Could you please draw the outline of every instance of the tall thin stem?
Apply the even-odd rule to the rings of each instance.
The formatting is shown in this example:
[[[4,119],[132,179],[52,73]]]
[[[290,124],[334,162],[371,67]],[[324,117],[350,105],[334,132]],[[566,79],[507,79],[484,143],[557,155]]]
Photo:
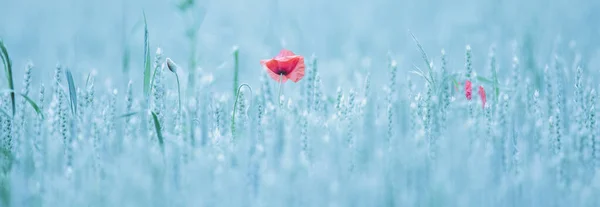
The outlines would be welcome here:
[[[234,76],[233,94],[235,95],[237,91],[236,90],[237,86],[238,88],[239,77],[238,79],[239,73],[239,51],[237,47],[234,47],[234,53],[233,51],[234,61]]]
[[[280,73],[279,80],[279,90],[278,101],[277,99],[279,107],[281,108],[282,103],[281,102],[282,86],[282,79],[283,73]]]
[[[175,73],[177,83],[178,91],[178,113],[181,114],[182,107],[181,106],[181,98],[180,85],[180,81],[177,73],[175,71],[174,75]]]

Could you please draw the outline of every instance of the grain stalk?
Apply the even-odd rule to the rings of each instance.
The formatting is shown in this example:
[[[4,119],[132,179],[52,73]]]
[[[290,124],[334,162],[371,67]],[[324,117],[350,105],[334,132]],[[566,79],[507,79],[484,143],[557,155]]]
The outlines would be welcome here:
[[[397,65],[396,61],[391,58],[388,53],[388,67],[390,71],[390,79],[387,97],[387,116],[388,122],[387,139],[387,143],[388,151],[391,152],[393,148],[394,143],[393,142],[393,135],[394,137],[393,130],[393,104],[394,106],[393,99],[393,95],[396,83],[396,79]]]
[[[18,142],[14,144],[18,150],[22,144],[27,144],[28,139],[27,132],[25,129],[26,127],[26,107],[27,99],[23,97],[22,97],[20,105],[19,119],[18,120],[20,121],[18,126],[19,130],[15,131],[19,133],[14,137],[18,137],[16,141]],[[28,96],[31,85],[31,71],[33,67],[33,63],[29,62],[26,67],[23,82],[23,87],[21,91],[21,95]],[[21,156],[17,153],[16,158],[20,157]]]
[[[442,130],[445,130],[446,126],[446,122],[448,114],[448,110],[450,103],[451,88],[450,87],[451,83],[448,82],[452,81],[448,75],[447,68],[447,60],[445,50],[441,49],[441,69],[442,79],[445,80],[441,83],[443,84],[441,88],[442,88],[441,96],[442,96],[440,109],[441,119],[440,121]]]
[[[593,88],[590,92],[590,94],[588,104],[588,117],[587,117],[589,137],[588,140],[592,143],[590,143],[592,150],[592,159],[593,157],[592,163],[595,167],[597,169],[600,165],[600,141],[598,135],[598,130],[596,122],[596,110],[595,105],[597,96],[596,92]]]
[[[353,172],[355,168],[356,162],[354,157],[356,156],[356,142],[354,134],[354,128],[355,106],[355,101],[356,93],[352,88],[349,92],[349,97],[347,103],[346,111],[347,123],[347,128],[346,132],[347,140],[347,145],[349,152],[348,156],[350,157],[349,170],[351,172]]]
[[[33,153],[34,158],[34,162],[36,166],[36,169],[42,169],[43,167],[45,155],[46,146],[46,142],[43,131],[44,131],[44,125],[43,118],[39,117],[35,122],[34,131],[35,136],[32,140],[32,147],[34,154]],[[44,84],[41,84],[39,91],[39,102],[38,100],[40,110],[43,111],[45,106],[45,89]]]

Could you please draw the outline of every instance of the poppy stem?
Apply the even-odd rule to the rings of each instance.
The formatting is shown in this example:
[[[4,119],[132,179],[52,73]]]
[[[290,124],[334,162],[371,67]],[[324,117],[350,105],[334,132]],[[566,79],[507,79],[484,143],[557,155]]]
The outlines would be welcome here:
[[[278,103],[278,104],[281,109],[282,101],[281,103],[282,89],[282,79],[283,73],[280,73],[279,80],[279,88]]]
[[[177,83],[178,91],[178,108],[179,106],[178,110],[180,116],[182,112],[181,101],[181,96],[180,85],[180,81],[177,73],[175,71],[174,75],[175,73]]]

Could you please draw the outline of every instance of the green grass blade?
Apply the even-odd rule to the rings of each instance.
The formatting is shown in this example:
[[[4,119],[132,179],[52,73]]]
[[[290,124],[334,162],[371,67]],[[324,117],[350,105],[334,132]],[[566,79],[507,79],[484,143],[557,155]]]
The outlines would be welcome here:
[[[92,73],[89,73],[86,79],[86,83],[85,84],[86,88],[90,86],[89,85],[91,78]]]
[[[429,84],[433,84],[432,82],[419,67],[415,65],[412,66],[418,71],[408,71],[410,72],[418,75],[424,78]]]
[[[479,81],[490,84],[494,84],[494,81],[491,80],[482,76],[478,76],[475,78]]]
[[[236,95],[236,91],[239,83],[239,51],[238,47],[234,47],[233,55],[234,61],[234,70],[233,91],[232,95]]]
[[[157,135],[160,147],[162,152],[164,153],[164,139],[162,133],[162,129],[157,116],[155,112],[151,112],[152,114],[153,119]]]
[[[18,94],[23,97],[32,107],[36,112],[36,113],[44,119],[43,113],[35,101],[26,95],[21,93]],[[0,90],[1,93],[15,93],[14,90],[6,89],[2,90]],[[2,113],[10,117],[10,115],[5,110],[1,109],[0,108],[0,113]]]
[[[16,111],[15,100],[14,85],[13,81],[12,68],[12,64],[5,45],[3,41],[1,39],[0,41],[0,50],[3,63],[4,64],[5,72],[7,78],[8,86],[10,90],[13,90],[10,95],[11,96],[12,116],[14,116]]]
[[[413,40],[416,44],[422,56],[422,58],[425,62],[431,74],[432,70],[431,63],[430,63],[428,55],[427,55],[422,46],[418,40],[414,35],[413,33],[409,31],[410,34]]]
[[[24,94],[20,94],[32,107],[36,112],[42,119],[42,120],[45,119],[43,113],[38,105],[30,98]]]
[[[424,78],[427,82],[431,84],[431,83],[427,77],[423,74],[417,71],[413,71],[415,70],[411,71],[408,72],[415,74]]]
[[[423,48],[419,41],[417,39],[412,32],[409,31],[410,34],[413,40],[416,44],[420,52],[421,52],[422,58],[425,62],[429,73],[429,79],[430,79],[432,84],[435,88],[435,80],[433,75],[433,71],[432,64],[429,60],[429,58]]]
[[[117,119],[122,118],[124,118],[139,114],[141,112],[130,112],[128,113],[127,113],[120,115],[116,117]]]
[[[424,71],[417,66],[413,64],[413,67],[417,70],[419,70],[417,71],[424,75],[426,73]]]
[[[69,93],[71,102],[71,109],[74,116],[77,114],[77,95],[76,93],[74,81],[70,69],[68,69],[65,71],[69,89]]]
[[[144,89],[144,93],[147,98],[150,94],[151,76],[151,63],[150,54],[149,43],[148,30],[146,17],[145,12],[143,12],[144,24]]]

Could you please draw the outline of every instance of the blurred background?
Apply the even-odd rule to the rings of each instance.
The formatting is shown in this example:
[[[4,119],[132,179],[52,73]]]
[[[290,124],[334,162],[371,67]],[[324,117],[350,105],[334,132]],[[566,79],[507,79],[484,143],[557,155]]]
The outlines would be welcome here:
[[[396,200],[400,206],[441,206],[435,203],[449,202],[461,206],[519,206],[597,206],[596,192],[600,189],[597,157],[595,125],[595,96],[586,93],[598,88],[600,73],[600,0],[344,0],[0,0],[0,35],[12,57],[16,90],[21,91],[26,62],[34,62],[31,92],[37,95],[40,83],[46,84],[46,94],[52,94],[54,69],[58,63],[72,69],[76,86],[82,88],[88,74],[96,72],[95,89],[85,93],[96,100],[82,116],[81,128],[73,122],[67,127],[67,115],[68,107],[58,98],[46,102],[49,121],[42,130],[43,120],[21,121],[23,143],[32,143],[32,162],[42,166],[30,167],[27,144],[17,144],[17,158],[11,173],[11,194],[23,207],[32,198],[56,207],[67,201],[76,207],[95,202],[100,206],[157,205],[167,202],[221,204],[271,203],[275,206],[309,206],[327,203],[331,206],[394,206]],[[302,104],[284,110],[267,103],[265,109],[244,104],[246,110],[257,110],[257,116],[241,113],[228,131],[229,114],[233,109],[233,49],[236,45],[239,49],[240,71],[239,81],[253,87],[255,96],[270,87],[273,95],[278,91],[275,81],[259,82],[265,74],[258,61],[274,57],[283,47],[307,58],[317,56],[320,81],[314,81],[314,106],[309,115]],[[503,98],[503,108],[497,107],[499,94],[486,85],[491,109],[480,110],[478,101],[474,106],[461,95],[450,108],[446,95],[437,120],[435,99],[423,86],[423,79],[410,73],[414,65],[426,68],[409,31],[414,34],[438,67],[442,48],[447,52],[450,72],[465,72],[465,45],[471,45],[474,71],[486,77],[490,76],[489,49],[495,45],[499,81],[512,81],[512,56],[521,58],[519,81],[533,78],[536,84],[509,84],[520,89],[502,88],[502,95],[510,94],[510,110],[508,98]],[[141,102],[144,54],[144,13],[147,21],[151,54],[160,49],[180,66],[183,90],[190,91],[183,99],[196,103],[190,112],[190,131],[200,135],[201,145],[188,144],[186,125],[179,122],[175,99],[175,78],[170,72],[166,74],[163,84],[156,84],[152,110],[160,113],[154,124],[163,123],[167,150],[160,161],[154,139],[130,139],[119,139],[122,131],[131,137],[147,135],[145,118],[119,121],[115,115],[136,110],[135,102]],[[307,79],[297,83],[286,82],[284,95],[299,103],[311,96],[300,92],[311,84]],[[576,54],[581,54],[585,88],[575,88],[574,61]],[[187,82],[212,76],[215,85],[186,90]],[[398,62],[397,84],[389,78],[388,54]],[[555,55],[560,57],[563,68],[542,76],[544,65],[552,65]],[[129,98],[124,91],[131,78],[137,97]],[[371,75],[371,91],[363,90],[367,70]],[[11,122],[3,118],[0,132],[11,130]],[[407,95],[408,76],[417,87]],[[7,186],[0,174],[0,198]],[[305,163],[299,151],[315,157]],[[359,108],[365,112],[353,112],[355,93]],[[74,155],[73,169],[68,163],[71,147]],[[26,128],[26,123],[39,124],[35,131]],[[5,78],[0,74],[0,89],[6,88]],[[231,135],[238,123],[239,140]],[[36,143],[41,140],[48,148],[39,150]],[[77,141],[67,145],[67,138],[76,135]],[[386,84],[395,87],[390,93],[384,90]],[[541,90],[541,97],[531,95],[534,90]],[[48,136],[29,136],[34,131]],[[191,71],[197,71],[195,77],[188,78]],[[393,92],[398,92],[398,100],[393,100]],[[484,84],[475,80],[474,87]],[[118,88],[118,96],[110,92]]]
[[[141,90],[143,55],[143,10],[146,13],[152,54],[160,46],[166,57],[170,57],[183,67],[182,73],[187,73],[194,66],[214,75],[216,84],[225,84],[228,91],[232,81],[232,48],[236,45],[240,47],[241,82],[257,83],[261,70],[259,60],[273,57],[283,47],[309,58],[314,53],[320,60],[320,72],[325,84],[352,85],[351,74],[343,71],[359,71],[370,65],[375,78],[386,77],[386,55],[390,51],[399,62],[401,76],[415,64],[423,64],[408,31],[414,33],[431,57],[438,57],[442,48],[446,50],[452,70],[463,70],[465,45],[469,44],[473,47],[475,71],[482,70],[491,44],[496,44],[498,51],[501,77],[510,63],[514,45],[531,44],[542,65],[555,47],[574,48],[581,52],[585,64],[596,68],[600,63],[598,50],[600,33],[600,0],[464,0],[448,1],[436,0],[404,1],[382,0],[193,0],[55,0],[51,1],[31,0],[0,0],[0,36],[8,47],[19,83],[26,63],[29,59],[36,65],[33,80],[49,80],[57,63],[71,67],[80,82],[94,68],[107,86],[120,88],[126,85],[125,77],[129,76]]]

